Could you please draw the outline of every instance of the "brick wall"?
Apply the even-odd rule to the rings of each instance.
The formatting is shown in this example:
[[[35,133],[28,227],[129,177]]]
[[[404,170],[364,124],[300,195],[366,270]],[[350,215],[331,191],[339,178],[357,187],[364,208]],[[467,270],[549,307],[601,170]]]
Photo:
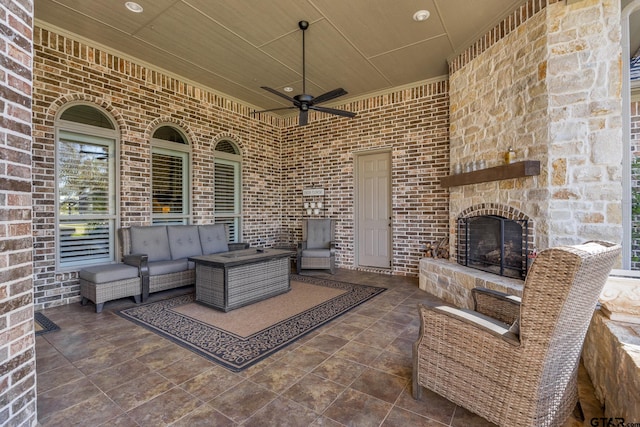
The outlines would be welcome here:
[[[54,176],[54,122],[57,112],[69,102],[84,101],[100,106],[114,118],[120,131],[120,226],[150,223],[150,134],[154,125],[163,122],[175,123],[185,130],[193,145],[193,223],[212,223],[213,146],[221,137],[229,137],[238,143],[243,155],[243,241],[255,244],[261,239],[270,245],[275,243],[282,229],[292,230],[296,239],[301,237],[302,188],[321,183],[327,188],[327,215],[338,219],[338,267],[354,268],[353,220],[354,152],[387,148],[392,152],[393,208],[393,273],[417,275],[421,244],[441,239],[447,232],[448,193],[437,184],[448,168],[448,86],[446,82],[434,82],[356,102],[346,107],[358,112],[356,120],[311,114],[309,126],[298,127],[296,120],[268,117],[252,118],[250,109],[210,90],[193,86],[178,79],[141,66],[44,28],[36,27],[35,34],[33,117],[34,129],[33,194],[34,198],[35,290],[36,308],[79,301],[77,271],[57,271],[56,266]]]
[[[356,186],[354,172],[355,154],[384,149],[391,150],[392,210],[392,273],[404,275],[417,275],[420,258],[424,255],[419,248],[427,242],[437,242],[448,234],[448,192],[439,185],[439,179],[447,173],[449,161],[448,112],[449,106],[447,81],[426,84],[353,103],[342,107],[359,113],[355,119],[310,115],[310,124],[303,127],[295,127],[295,120],[285,130],[283,140],[283,172],[286,183],[283,187],[284,227],[299,230],[303,211],[302,189],[314,186],[325,188],[326,215],[337,219],[336,229],[337,263],[344,268],[356,268],[355,251],[354,191]]]
[[[280,172],[281,168],[280,129],[276,120],[265,118],[261,120],[252,119],[249,108],[213,92],[186,83],[46,29],[36,27],[34,31],[33,150],[33,189],[34,205],[33,228],[35,252],[33,263],[36,309],[79,301],[78,271],[60,271],[56,269],[54,169],[55,135],[54,126],[56,114],[68,103],[82,101],[101,107],[113,117],[119,130],[120,170],[119,227],[151,223],[150,181],[150,135],[156,124],[173,123],[185,130],[192,147],[193,223],[213,223],[213,149],[219,138],[229,138],[235,141],[243,153],[242,177],[244,198],[243,240],[252,244],[268,230],[278,230],[280,219]]]
[[[35,347],[33,313],[32,252],[31,223],[31,133],[32,45],[33,3],[29,1],[10,1],[0,3],[0,25],[3,36],[0,40],[2,62],[0,66],[0,277],[0,425],[25,426],[36,426]]]

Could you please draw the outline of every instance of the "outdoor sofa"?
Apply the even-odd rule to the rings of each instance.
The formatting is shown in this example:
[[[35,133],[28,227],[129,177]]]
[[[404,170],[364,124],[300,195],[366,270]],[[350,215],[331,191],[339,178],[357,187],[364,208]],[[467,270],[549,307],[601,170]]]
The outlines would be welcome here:
[[[146,301],[150,293],[195,284],[195,264],[187,260],[187,257],[226,252],[232,250],[244,249],[249,245],[242,243],[228,243],[228,233],[227,226],[223,224],[209,224],[207,225],[183,225],[133,226],[119,230],[119,237],[124,263],[89,266],[80,271],[80,279],[82,303],[86,304],[89,299],[96,304],[96,312],[101,312],[105,301],[133,296],[136,302]]]

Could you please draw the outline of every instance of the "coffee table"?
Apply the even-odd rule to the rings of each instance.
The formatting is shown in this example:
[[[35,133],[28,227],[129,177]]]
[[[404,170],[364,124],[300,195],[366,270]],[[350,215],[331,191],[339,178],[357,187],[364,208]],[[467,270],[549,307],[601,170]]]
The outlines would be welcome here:
[[[196,301],[226,312],[286,292],[290,291],[290,268],[289,261],[292,251],[276,249],[263,249],[252,248],[244,250],[239,250],[218,254],[191,257],[187,258],[196,264]]]

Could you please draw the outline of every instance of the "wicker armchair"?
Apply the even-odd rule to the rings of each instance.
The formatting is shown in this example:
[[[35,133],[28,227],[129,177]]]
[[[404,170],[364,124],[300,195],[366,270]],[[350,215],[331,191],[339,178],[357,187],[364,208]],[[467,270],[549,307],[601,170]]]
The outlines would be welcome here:
[[[601,291],[611,269],[621,252],[620,246],[604,242],[590,242],[582,245],[557,247],[541,251],[533,263],[526,278],[522,300],[492,291],[477,289],[473,291],[476,304],[476,311],[435,304],[420,306],[421,323],[420,334],[413,348],[413,396],[420,400],[423,386],[500,426],[561,426],[572,412],[577,402],[577,373],[583,342]]]
[[[304,219],[302,229],[302,241],[298,243],[297,254],[297,272],[299,275],[302,269],[326,269],[330,270],[331,274],[335,274],[335,250],[334,246],[335,230],[335,219]]]

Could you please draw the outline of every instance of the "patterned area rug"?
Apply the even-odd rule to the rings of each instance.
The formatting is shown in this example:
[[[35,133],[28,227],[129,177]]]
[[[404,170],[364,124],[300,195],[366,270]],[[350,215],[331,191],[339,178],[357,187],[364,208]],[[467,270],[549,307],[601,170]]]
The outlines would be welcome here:
[[[256,363],[290,344],[299,338],[375,296],[384,292],[385,288],[341,282],[305,276],[291,275],[292,291],[260,302],[225,313],[194,303],[195,294],[188,294],[119,311],[119,315],[169,339],[233,371],[238,372]],[[324,294],[320,301],[300,305],[299,309],[287,314],[286,318],[280,319],[273,312],[282,311],[277,308],[291,306],[292,297],[297,301],[313,299],[304,297],[308,293]],[[233,319],[252,319],[260,326],[251,328]],[[336,292],[312,292],[315,287],[332,288]],[[211,316],[201,313],[205,309],[210,312]],[[294,287],[294,281],[305,285]],[[227,325],[224,329],[221,325]]]
[[[39,312],[34,312],[34,320],[35,336],[40,335],[55,331],[60,329],[58,325],[57,325],[43,314]]]

